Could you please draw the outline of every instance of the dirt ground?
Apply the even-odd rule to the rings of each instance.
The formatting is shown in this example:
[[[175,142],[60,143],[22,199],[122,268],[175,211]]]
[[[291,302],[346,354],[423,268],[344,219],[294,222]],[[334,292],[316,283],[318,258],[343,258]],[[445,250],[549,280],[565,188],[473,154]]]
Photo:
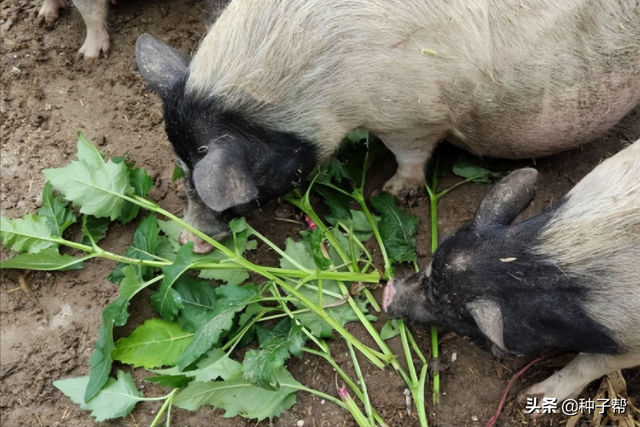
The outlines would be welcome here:
[[[138,35],[147,32],[182,51],[189,52],[205,32],[201,3],[193,0],[122,0],[111,8],[109,23],[112,49],[109,58],[89,63],[75,60],[76,52],[84,40],[85,28],[79,13],[71,6],[51,29],[37,24],[36,16],[42,0],[4,0],[0,1],[1,58],[1,214],[12,218],[33,212],[39,206],[45,168],[63,166],[74,157],[77,131],[82,131],[103,151],[113,156],[128,153],[137,165],[146,167],[157,183],[150,196],[171,212],[182,212],[181,190],[172,182],[173,160],[171,148],[164,133],[160,100],[146,88],[134,62],[134,44]],[[1,328],[0,414],[2,427],[63,426],[93,426],[97,423],[51,385],[54,380],[87,374],[89,356],[98,331],[102,308],[115,297],[117,288],[105,278],[114,265],[105,261],[92,261],[84,270],[64,273],[31,273],[26,277],[44,311],[19,289],[15,272],[3,272],[0,288]],[[453,336],[442,343],[441,403],[428,406],[430,425],[441,427],[474,427],[484,425],[496,409],[507,380],[529,360],[514,358],[500,361],[474,347],[465,339]],[[640,107],[607,134],[582,148],[534,162],[487,161],[492,169],[504,171],[531,164],[540,171],[537,197],[524,215],[535,214],[561,197],[598,163],[640,136]],[[391,426],[415,426],[417,419],[407,415],[402,383],[394,373],[366,366],[364,374],[376,408]],[[297,405],[272,422],[272,426],[355,426],[343,411],[312,396],[298,392]],[[488,186],[472,184],[461,187],[440,202],[440,234],[445,237],[471,218]],[[556,426],[565,422],[561,416],[542,418],[534,422],[525,416],[512,398],[517,391],[552,374],[553,366],[536,366],[516,382],[497,426]],[[328,366],[311,356],[289,362],[294,377],[303,384],[336,395],[333,374]],[[249,217],[250,224],[280,244],[306,226],[277,220],[274,212],[285,208],[275,201]],[[195,413],[174,409],[173,426],[270,426],[268,419],[260,423],[239,418],[224,419],[221,411],[205,408]],[[420,266],[426,265],[429,259],[428,199],[421,197],[412,209],[422,218],[419,234]],[[160,404],[140,403],[129,418],[100,424],[103,426],[149,426]],[[130,243],[135,224],[124,227],[114,225],[102,245],[110,251],[123,252]],[[624,371],[631,399],[640,400],[640,368]],[[138,318],[150,317],[150,309],[144,297],[135,300],[130,310]],[[393,171],[394,163],[379,164],[373,184],[382,183]],[[275,255],[261,246],[253,255],[259,263],[275,263]],[[137,373],[137,384],[148,395],[161,395],[165,392],[141,380]],[[427,353],[429,335],[415,327],[417,340]],[[346,346],[334,341],[332,352],[346,362]],[[437,154],[446,159],[455,155],[457,150],[446,146]],[[445,173],[441,186],[446,187],[459,180]],[[598,381],[586,390],[582,397],[594,396]],[[357,325],[348,327],[357,336],[363,336]],[[3,259],[10,255],[6,249],[2,250]]]

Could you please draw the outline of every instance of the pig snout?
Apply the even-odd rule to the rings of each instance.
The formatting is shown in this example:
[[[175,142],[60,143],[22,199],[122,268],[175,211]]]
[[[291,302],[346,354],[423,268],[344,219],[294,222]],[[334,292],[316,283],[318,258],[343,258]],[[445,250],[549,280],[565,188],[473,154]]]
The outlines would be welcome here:
[[[385,312],[387,312],[390,305],[391,304],[396,293],[396,289],[394,283],[393,285],[393,280],[389,280],[386,285],[383,292],[383,296],[382,307]]]
[[[194,253],[203,254],[211,252],[213,250],[213,246],[199,237],[187,230],[183,230],[180,235],[178,241],[182,245],[183,245],[189,242],[193,242],[193,249]]]
[[[214,249],[212,245],[193,233],[185,229],[181,233],[177,241],[182,245],[183,245],[189,242],[193,242],[193,253],[204,254],[211,252]],[[223,229],[212,233],[206,232],[207,236],[208,235],[214,240],[219,241],[223,239],[229,235],[229,229]]]
[[[196,193],[186,184],[187,201],[183,218],[185,222],[210,237],[214,240],[219,241],[227,237],[230,233],[229,224],[220,218],[219,213],[210,209],[198,198]],[[194,245],[194,253],[208,253],[213,250],[213,246],[191,232],[185,229],[180,235],[178,241],[182,245],[192,241]]]

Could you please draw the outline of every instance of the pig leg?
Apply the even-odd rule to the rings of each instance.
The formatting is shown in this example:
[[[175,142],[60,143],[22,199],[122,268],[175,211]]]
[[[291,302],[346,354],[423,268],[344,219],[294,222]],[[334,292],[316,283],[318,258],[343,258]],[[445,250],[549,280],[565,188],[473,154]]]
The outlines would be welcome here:
[[[98,58],[102,52],[106,58],[108,55],[110,46],[109,42],[109,38],[106,27],[106,22],[108,10],[108,0],[73,0],[77,8],[81,13],[87,29],[87,35],[84,43],[78,53],[78,57],[84,56],[85,59],[89,60]]]
[[[413,142],[408,144],[404,143],[399,144],[392,142],[395,140],[381,137],[385,144],[395,156],[398,166],[395,175],[386,182],[383,187],[383,191],[389,192],[397,198],[402,199],[413,196],[423,189],[425,182],[425,167],[435,146],[440,138],[422,138],[413,140]]]
[[[571,362],[564,368],[545,380],[541,382],[529,387],[519,394],[519,401],[525,401],[527,397],[550,398],[556,398],[560,402],[570,398],[576,397],[584,388],[587,384],[596,379],[611,372],[621,369],[633,367],[640,363],[640,353],[635,353],[620,355],[609,355],[581,353]]]
[[[45,0],[38,14],[38,19],[43,19],[47,24],[51,24],[56,21],[59,17],[59,10],[66,7],[65,0]]]

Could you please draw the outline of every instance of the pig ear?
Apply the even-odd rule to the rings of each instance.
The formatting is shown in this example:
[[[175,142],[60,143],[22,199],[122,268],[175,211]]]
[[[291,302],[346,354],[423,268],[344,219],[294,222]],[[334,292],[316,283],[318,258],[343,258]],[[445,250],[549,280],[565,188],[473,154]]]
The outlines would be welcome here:
[[[504,331],[502,314],[500,306],[496,301],[487,299],[480,299],[467,304],[467,308],[472,316],[473,316],[480,330],[497,346],[502,350],[506,350],[504,343],[503,333]]]
[[[258,194],[258,189],[253,180],[250,169],[247,165],[242,156],[235,156],[229,151],[221,147],[212,149],[195,165],[192,176],[196,191],[205,204],[214,211],[222,212],[229,208],[247,203],[256,198]]]
[[[508,225],[516,218],[519,213],[523,211],[533,198],[535,191],[535,184],[537,177],[537,170],[530,168],[522,168],[511,173],[492,188],[482,201],[475,218],[474,225],[478,229],[497,224]]]
[[[164,98],[177,82],[183,79],[187,72],[189,63],[188,58],[179,51],[164,44],[148,34],[144,34],[138,37],[135,47],[135,58],[140,72],[152,90]]]

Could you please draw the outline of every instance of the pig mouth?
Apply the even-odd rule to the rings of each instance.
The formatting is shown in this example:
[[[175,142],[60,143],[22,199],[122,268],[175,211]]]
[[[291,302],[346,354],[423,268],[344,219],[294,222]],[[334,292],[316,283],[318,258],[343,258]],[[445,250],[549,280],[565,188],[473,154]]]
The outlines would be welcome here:
[[[183,230],[178,239],[179,243],[183,245],[189,242],[193,242],[193,252],[197,254],[206,254],[212,252],[214,248],[211,244],[205,241],[187,230]],[[228,236],[229,232],[223,232],[211,237],[215,240],[219,241]]]
[[[388,312],[388,308],[390,305],[395,295],[396,291],[395,287],[393,284],[393,280],[390,280],[385,287],[383,292],[383,296],[382,307],[385,312]]]

